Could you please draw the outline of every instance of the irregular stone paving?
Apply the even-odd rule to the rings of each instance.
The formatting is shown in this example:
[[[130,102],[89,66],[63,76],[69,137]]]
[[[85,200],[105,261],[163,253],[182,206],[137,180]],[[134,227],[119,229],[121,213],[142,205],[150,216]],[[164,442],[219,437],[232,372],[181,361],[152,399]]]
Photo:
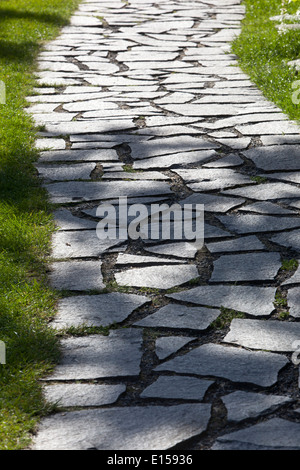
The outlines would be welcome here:
[[[56,208],[54,215],[57,226],[49,267],[49,283],[62,293],[52,325],[61,337],[61,360],[44,382],[45,398],[56,405],[56,411],[43,419],[33,440],[32,449],[162,450],[171,448],[194,450],[217,449],[300,449],[298,354],[300,343],[300,278],[297,263],[287,264],[285,260],[300,260],[300,187],[299,128],[273,104],[267,101],[238,66],[229,44],[238,33],[246,10],[239,0],[114,0],[85,0],[56,40],[45,46],[39,58],[38,87],[28,110],[41,128],[36,145],[42,152],[36,168]],[[132,204],[205,204],[205,243],[203,247],[177,239],[101,240],[97,239],[98,206],[105,203],[117,204],[119,196],[127,196]]]

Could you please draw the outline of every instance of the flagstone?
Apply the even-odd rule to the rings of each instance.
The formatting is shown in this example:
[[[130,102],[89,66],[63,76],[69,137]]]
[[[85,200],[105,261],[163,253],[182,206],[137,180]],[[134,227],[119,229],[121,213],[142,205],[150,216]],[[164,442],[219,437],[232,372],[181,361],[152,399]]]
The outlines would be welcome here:
[[[61,204],[70,202],[89,201],[93,201],[106,199],[110,199],[123,196],[124,197],[132,197],[156,195],[172,194],[171,190],[168,184],[164,182],[158,181],[144,180],[142,186],[139,180],[135,181],[115,181],[113,185],[109,182],[74,182],[54,183],[47,185],[47,189],[51,198],[52,202]]]
[[[76,327],[83,325],[91,327],[94,326],[107,326],[124,321],[133,311],[151,300],[146,297],[130,294],[114,292],[114,293],[95,295],[84,295],[68,297],[63,299],[58,302],[58,313],[55,318],[51,323],[51,327],[60,328]]]
[[[246,419],[255,418],[263,415],[269,412],[274,411],[283,405],[292,402],[292,399],[288,397],[279,395],[273,395],[250,392],[236,391],[221,398],[227,410],[227,419],[231,422],[238,422]]]
[[[268,316],[273,312],[275,308],[273,303],[275,299],[275,295],[276,289],[272,287],[242,286],[230,285],[217,285],[215,286],[201,286],[188,290],[173,294],[167,294],[167,297],[172,299],[204,306],[221,307],[229,308],[255,316]]]
[[[115,330],[111,331],[109,336],[91,335],[84,337],[71,337],[61,341],[61,350],[62,354],[60,362],[51,375],[44,380],[66,381],[64,380],[88,380],[111,377],[137,376],[140,371],[140,363],[142,355],[142,332],[136,329],[127,328],[129,329]]]
[[[89,449],[110,450],[168,450],[182,441],[198,435],[206,430],[210,417],[211,404],[188,404],[173,406],[152,406],[124,407],[83,411],[75,411],[67,413],[59,413],[46,418],[43,422],[39,432],[34,441],[33,450],[40,450],[44,449],[51,450],[85,450]]]
[[[213,382],[207,380],[203,380],[191,377],[176,376],[170,377],[166,376],[158,377],[158,380],[146,388],[141,394],[141,398],[155,398],[195,400],[200,401],[204,398],[205,393]]]
[[[176,304],[168,304],[167,306],[163,307],[151,315],[135,323],[135,325],[139,326],[159,328],[160,327],[199,330],[206,330],[213,321],[220,315],[220,311],[216,309],[199,307],[188,307]]]
[[[217,345],[219,344],[208,343],[196,348],[182,356],[179,356],[163,363],[155,368],[156,371],[170,371],[183,374],[191,374],[212,377],[218,377],[225,378],[234,382],[255,384],[264,387],[268,387],[276,383],[280,370],[289,362],[286,358],[273,353],[258,351],[254,352],[234,347]]]
[[[255,320],[234,318],[231,323],[229,332],[225,337],[223,341],[226,343],[231,343],[247,348],[261,350],[266,350],[276,352],[291,352],[295,351],[294,344],[299,339],[300,329],[300,324],[293,322],[285,322],[277,320]]]
[[[190,342],[196,339],[196,337],[176,336],[164,336],[157,339],[155,345],[155,352],[158,358],[162,360],[174,353],[179,351],[182,347],[187,345]]]
[[[292,170],[300,170],[300,161],[299,156],[300,146],[296,145],[279,145],[271,146],[254,148],[243,152],[246,157],[253,161],[256,166],[266,171],[285,170],[283,171]]]
[[[52,403],[59,407],[80,407],[101,406],[115,403],[122,393],[126,392],[126,386],[121,384],[119,385],[109,385],[87,384],[52,384],[54,385],[49,385],[44,388],[44,395],[48,403]]]
[[[209,282],[256,281],[263,280],[265,281],[270,280],[274,280],[281,266],[280,253],[247,253],[245,254],[226,254],[213,262],[213,272]]]
[[[298,251],[300,251],[300,230],[293,230],[291,231],[279,234],[269,239],[271,240],[271,241],[275,243],[292,249]]]
[[[147,287],[161,289],[168,289],[175,286],[183,284],[199,276],[196,266],[179,264],[170,266],[165,265],[161,266],[157,266],[140,268],[135,268],[115,274],[116,282],[120,285],[126,285],[138,287]]]
[[[266,246],[255,236],[247,236],[245,237],[241,237],[237,239],[228,240],[219,242],[209,243],[206,245],[208,250],[212,253],[228,252],[246,252],[255,250],[266,250]]]
[[[280,418],[271,418],[273,419],[256,424],[245,429],[240,430],[218,437],[211,450],[299,450],[300,427],[299,423],[294,422]]]
[[[51,272],[49,275],[50,282],[53,288],[63,290],[81,291],[97,289],[101,289],[105,287],[101,271],[102,263],[101,261],[61,261],[63,262],[51,263]]]
[[[248,233],[280,231],[288,229],[295,228],[300,226],[300,221],[298,218],[288,217],[280,217],[265,215],[246,214],[240,215],[236,215],[232,215],[224,216],[217,216],[218,219],[224,224],[227,229],[240,234]]]

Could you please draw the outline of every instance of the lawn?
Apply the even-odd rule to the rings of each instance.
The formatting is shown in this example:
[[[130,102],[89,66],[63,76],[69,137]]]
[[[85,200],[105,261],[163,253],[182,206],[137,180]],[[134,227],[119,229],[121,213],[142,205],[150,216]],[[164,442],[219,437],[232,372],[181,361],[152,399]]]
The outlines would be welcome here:
[[[6,364],[0,364],[0,450],[13,450],[25,448],[30,441],[30,435],[39,419],[47,412],[47,406],[44,402],[38,379],[48,372],[59,356],[59,349],[56,337],[46,324],[53,314],[56,300],[55,295],[47,285],[46,274],[46,257],[49,252],[50,238],[54,229],[47,197],[37,178],[33,164],[39,156],[34,149],[35,131],[33,123],[24,110],[26,104],[25,97],[31,94],[34,86],[34,72],[36,68],[36,58],[44,42],[53,39],[59,32],[61,27],[67,24],[68,19],[80,0],[0,0],[0,81],[4,82],[6,87],[6,104],[0,104],[0,340],[6,343]]]
[[[296,89],[293,89],[293,83],[300,79],[298,72],[290,69],[287,64],[288,61],[300,58],[300,30],[296,31],[290,31],[285,34],[279,34],[275,26],[279,23],[270,20],[270,17],[280,15],[281,7],[281,0],[244,0],[243,3],[246,7],[246,17],[242,24],[242,30],[241,35],[237,38],[233,44],[233,51],[239,58],[240,67],[249,75],[252,80],[262,91],[265,96],[283,110],[291,119],[300,120],[300,104],[294,104],[292,98],[294,92],[299,99],[300,94],[296,91],[300,89],[300,83],[296,84]],[[300,8],[300,0],[289,3],[287,6],[288,13],[293,14]]]

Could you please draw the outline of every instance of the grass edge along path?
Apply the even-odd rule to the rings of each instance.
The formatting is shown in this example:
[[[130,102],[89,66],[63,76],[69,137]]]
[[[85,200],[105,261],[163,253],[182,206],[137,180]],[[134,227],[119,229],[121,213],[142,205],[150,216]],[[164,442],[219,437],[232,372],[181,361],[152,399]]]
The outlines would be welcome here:
[[[237,55],[240,68],[244,71],[263,93],[265,97],[274,103],[293,120],[300,121],[300,104],[293,104],[293,94],[297,96],[300,85],[300,81],[294,90],[293,85],[299,78],[298,72],[290,68],[287,63],[300,57],[300,30],[291,30],[284,34],[279,34],[275,26],[280,23],[270,20],[271,17],[280,15],[281,7],[281,0],[243,0],[242,4],[246,6],[246,15],[241,24],[242,28],[241,33],[234,41],[232,45],[232,52]],[[294,14],[300,6],[300,0],[296,0],[287,5],[288,13]]]
[[[38,153],[34,148],[36,132],[33,122],[25,109],[27,103],[25,98],[33,93],[35,83],[36,60],[43,44],[55,38],[63,26],[67,25],[71,15],[80,4],[80,0],[1,0],[0,5],[0,80],[6,85],[6,104],[0,104],[0,340],[4,342],[6,347],[5,364],[0,364],[0,450],[18,450],[26,448],[31,440],[31,434],[40,418],[49,411],[43,397],[39,379],[51,369],[59,357],[58,341],[54,333],[47,325],[54,311],[56,302],[56,294],[47,286],[46,269],[46,260],[54,227],[49,203],[33,164],[38,159]]]

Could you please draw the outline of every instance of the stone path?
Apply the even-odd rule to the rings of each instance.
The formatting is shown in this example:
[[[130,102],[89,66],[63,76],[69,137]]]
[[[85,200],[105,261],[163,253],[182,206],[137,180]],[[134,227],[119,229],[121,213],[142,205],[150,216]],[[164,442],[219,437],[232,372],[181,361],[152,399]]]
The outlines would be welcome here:
[[[61,333],[62,357],[53,374],[44,380],[45,394],[49,401],[57,404],[57,412],[43,419],[31,449],[161,450],[166,449],[300,449],[299,383],[298,372],[300,277],[297,263],[285,260],[299,260],[300,240],[299,196],[300,170],[300,129],[261,94],[238,67],[228,44],[239,31],[244,9],[239,0],[163,0],[158,3],[149,0],[107,1],[85,0],[59,38],[47,45],[40,56],[37,95],[28,98],[32,106],[28,110],[42,127],[37,144],[42,151],[37,168],[57,209],[55,215],[58,230],[54,235],[49,280],[63,294],[52,326]],[[132,203],[196,203],[205,205],[205,246],[199,250],[185,241],[167,240],[99,240],[96,235],[98,205],[108,202],[116,205],[119,196],[127,196]],[[100,327],[109,328],[107,336]]]

